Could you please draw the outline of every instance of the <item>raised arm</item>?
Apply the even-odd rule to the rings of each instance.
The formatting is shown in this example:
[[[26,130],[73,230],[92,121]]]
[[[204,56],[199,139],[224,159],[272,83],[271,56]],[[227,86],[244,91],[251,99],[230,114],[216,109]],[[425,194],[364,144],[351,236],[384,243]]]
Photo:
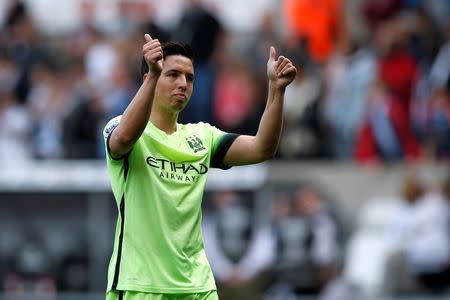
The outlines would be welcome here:
[[[144,81],[136,94],[126,109],[122,116],[119,124],[112,133],[108,143],[110,153],[113,158],[119,158],[128,153],[139,138],[147,125],[150,115],[157,82],[161,73],[162,67],[163,52],[160,43],[157,39],[153,39],[147,34],[144,35],[146,43],[143,46],[143,56],[149,67],[149,72],[144,77]]]
[[[297,71],[295,67],[289,59],[283,56],[276,57],[276,50],[271,46],[269,59],[267,64],[268,86],[268,97],[265,110],[262,116],[256,136],[241,135],[232,144],[224,158],[224,164],[229,166],[238,165],[252,164],[264,161],[273,158],[276,153],[281,133],[283,122],[283,106],[285,89],[295,78]]]

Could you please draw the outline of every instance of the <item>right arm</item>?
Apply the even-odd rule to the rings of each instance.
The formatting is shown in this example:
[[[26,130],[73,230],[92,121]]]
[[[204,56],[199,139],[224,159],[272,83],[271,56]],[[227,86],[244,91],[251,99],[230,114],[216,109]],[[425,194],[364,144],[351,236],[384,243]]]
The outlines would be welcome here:
[[[146,43],[143,47],[143,55],[149,67],[149,73],[144,76],[144,81],[140,88],[124,112],[118,125],[111,134],[108,143],[110,154],[113,158],[119,158],[128,153],[139,138],[147,125],[150,116],[156,85],[162,70],[162,62],[163,54],[161,46],[157,39],[152,39],[147,33],[145,36]]]

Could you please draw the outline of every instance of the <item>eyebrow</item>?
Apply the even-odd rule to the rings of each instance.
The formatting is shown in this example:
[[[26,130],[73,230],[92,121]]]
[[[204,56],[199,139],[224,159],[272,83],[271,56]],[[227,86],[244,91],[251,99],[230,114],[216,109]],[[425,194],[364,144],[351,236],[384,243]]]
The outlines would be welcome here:
[[[170,69],[166,71],[165,74],[172,72],[179,73],[177,74],[183,73],[185,73],[177,69]],[[192,73],[188,72],[187,74],[188,76],[192,76],[194,79],[195,75]]]

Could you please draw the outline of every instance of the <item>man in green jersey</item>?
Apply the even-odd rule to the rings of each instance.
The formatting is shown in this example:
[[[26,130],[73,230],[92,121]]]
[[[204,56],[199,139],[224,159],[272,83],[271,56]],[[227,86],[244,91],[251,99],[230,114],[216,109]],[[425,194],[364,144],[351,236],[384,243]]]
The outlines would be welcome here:
[[[190,49],[178,43],[168,43],[162,46],[159,41],[146,34],[143,49],[143,83],[123,114],[111,120],[104,129],[104,134],[107,151],[107,164],[113,192],[119,209],[114,248],[108,271],[107,299],[143,300],[166,299],[218,299],[214,279],[205,254],[201,230],[201,203],[208,172],[211,167],[228,168],[232,166],[258,163],[272,158],[276,151],[281,131],[283,118],[283,100],[285,89],[294,79],[296,71],[290,60],[282,56],[277,57],[275,49],[271,47],[267,67],[269,85],[267,104],[256,136],[238,135],[226,133],[206,123],[188,124],[177,124],[178,115],[187,104],[192,92],[194,79],[193,56]]]

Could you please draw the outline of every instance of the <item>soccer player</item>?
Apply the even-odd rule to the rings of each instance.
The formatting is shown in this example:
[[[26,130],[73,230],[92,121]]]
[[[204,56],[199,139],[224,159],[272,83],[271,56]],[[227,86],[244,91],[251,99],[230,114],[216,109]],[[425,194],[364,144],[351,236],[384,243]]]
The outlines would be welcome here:
[[[267,67],[269,86],[267,104],[256,136],[238,135],[224,132],[206,123],[188,124],[177,124],[178,115],[187,104],[192,93],[194,80],[193,55],[189,47],[176,43],[168,43],[162,46],[159,41],[146,34],[143,48],[142,85],[122,115],[110,120],[103,131],[107,150],[107,164],[113,191],[119,210],[114,246],[108,273],[107,299],[143,300],[184,299],[210,300],[218,299],[214,279],[205,254],[201,229],[201,202],[209,168],[216,167],[226,169],[232,166],[258,163],[272,158],[276,151],[282,127],[284,90],[293,80],[296,75],[296,69],[288,58],[276,55],[275,49],[271,46]]]

